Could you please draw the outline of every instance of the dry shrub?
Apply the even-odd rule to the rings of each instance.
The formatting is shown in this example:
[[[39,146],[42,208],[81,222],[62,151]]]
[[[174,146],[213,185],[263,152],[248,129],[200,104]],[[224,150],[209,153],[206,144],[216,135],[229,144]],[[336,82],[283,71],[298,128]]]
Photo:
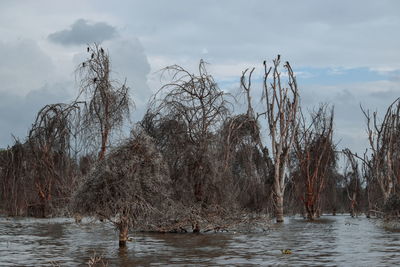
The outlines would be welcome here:
[[[126,216],[129,221],[129,225],[133,225],[136,220],[146,218],[160,210],[169,197],[170,179],[169,181],[168,169],[161,155],[157,150],[154,144],[153,139],[142,131],[139,131],[123,144],[112,151],[105,159],[98,162],[87,176],[73,197],[72,210],[77,213],[106,218],[116,223],[121,216]]]

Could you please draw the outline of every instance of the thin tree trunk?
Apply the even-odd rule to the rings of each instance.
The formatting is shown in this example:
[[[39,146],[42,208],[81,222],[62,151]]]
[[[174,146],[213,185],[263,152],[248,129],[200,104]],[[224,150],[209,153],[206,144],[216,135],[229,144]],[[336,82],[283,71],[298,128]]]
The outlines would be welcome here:
[[[277,194],[276,197],[276,221],[277,223],[281,223],[284,222],[283,211],[283,194]]]
[[[127,219],[121,219],[121,220],[118,226],[119,230],[119,247],[124,248],[122,247],[126,247],[126,245],[128,238],[128,224],[126,220]]]

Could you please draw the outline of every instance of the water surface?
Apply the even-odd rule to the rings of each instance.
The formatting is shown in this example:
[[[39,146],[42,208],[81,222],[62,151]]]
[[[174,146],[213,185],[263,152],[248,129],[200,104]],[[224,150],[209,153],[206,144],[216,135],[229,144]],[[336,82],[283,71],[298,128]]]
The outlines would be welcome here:
[[[111,224],[97,222],[93,223],[76,224],[70,219],[59,218],[53,219],[40,219],[20,218],[16,219],[0,218],[0,266],[86,266],[90,257],[101,255],[109,266],[124,266],[175,265],[179,266],[226,265],[250,266],[255,265],[346,266],[377,266],[400,265],[400,233],[384,229],[376,219],[356,218],[345,216],[325,216],[316,222],[308,222],[300,218],[287,218],[284,224],[272,226],[264,232],[247,234],[242,233],[192,234],[164,234],[134,233],[134,242],[129,242],[127,248],[122,250],[118,249],[117,234]],[[280,249],[291,249],[292,255],[283,255]]]

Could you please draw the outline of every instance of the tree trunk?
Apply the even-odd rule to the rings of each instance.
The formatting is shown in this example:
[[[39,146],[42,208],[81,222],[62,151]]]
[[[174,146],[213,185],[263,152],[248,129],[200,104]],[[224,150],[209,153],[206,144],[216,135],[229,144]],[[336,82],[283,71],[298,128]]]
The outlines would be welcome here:
[[[316,216],[316,213],[314,209],[313,205],[309,206],[306,207],[307,213],[307,219],[310,220],[314,220]]]
[[[276,197],[276,221],[277,223],[281,223],[284,222],[283,213],[283,194],[277,194]]]
[[[126,245],[128,238],[128,224],[126,220],[122,219],[119,224],[118,226],[119,230],[119,247],[124,248],[122,247],[126,247]]]

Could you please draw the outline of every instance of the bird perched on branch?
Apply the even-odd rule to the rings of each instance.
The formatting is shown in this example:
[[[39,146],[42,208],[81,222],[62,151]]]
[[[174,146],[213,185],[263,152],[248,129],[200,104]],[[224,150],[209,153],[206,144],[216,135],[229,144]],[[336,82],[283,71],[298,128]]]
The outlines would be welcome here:
[[[87,46],[87,52],[91,51],[90,50],[89,46],[88,48]]]
[[[100,48],[100,51],[103,55],[104,53],[104,52],[103,48]]]
[[[93,60],[94,56],[94,53],[92,53],[91,57]]]
[[[266,64],[266,60],[264,60],[263,63],[264,67]]]

